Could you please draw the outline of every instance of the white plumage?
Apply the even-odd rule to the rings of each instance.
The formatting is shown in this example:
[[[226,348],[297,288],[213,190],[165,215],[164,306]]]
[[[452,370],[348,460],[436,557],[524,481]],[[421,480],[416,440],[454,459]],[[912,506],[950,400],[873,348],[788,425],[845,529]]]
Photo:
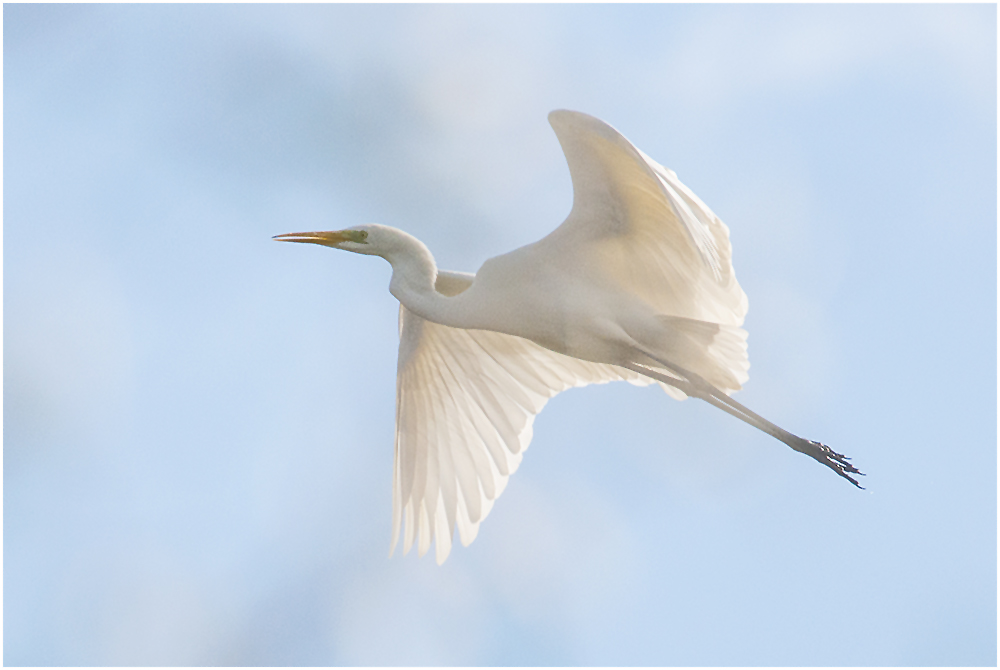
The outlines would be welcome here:
[[[843,456],[818,443],[797,437],[762,418],[728,397],[747,381],[746,332],[741,328],[749,303],[735,276],[727,226],[674,174],[638,150],[610,125],[582,113],[559,110],[548,116],[567,158],[574,189],[573,207],[565,222],[543,239],[487,261],[476,275],[437,270],[432,255],[420,241],[397,229],[372,223],[340,231],[281,235],[278,240],[313,243],[384,257],[394,268],[389,290],[401,301],[391,555],[404,527],[404,554],[416,543],[422,556],[434,541],[439,565],[448,557],[456,527],[463,545],[471,543],[530,442],[534,417],[551,397],[569,387],[623,380],[642,385],[657,382],[677,400],[690,395],[701,398],[820,461],[857,485],[849,473],[859,473]]]
[[[423,319],[400,305],[400,342],[397,381],[397,420],[393,497],[393,530],[391,554],[399,537],[401,520],[405,518],[404,554],[410,550],[419,528],[419,550],[422,556],[435,535],[437,560],[441,563],[450,551],[455,526],[465,547],[475,538],[480,524],[520,463],[522,455],[531,440],[533,419],[551,397],[567,388],[624,379],[646,385],[653,380],[615,366],[588,362],[553,352],[523,338],[485,330],[456,329]],[[436,287],[443,295],[455,295],[470,286],[475,275],[439,272]]]

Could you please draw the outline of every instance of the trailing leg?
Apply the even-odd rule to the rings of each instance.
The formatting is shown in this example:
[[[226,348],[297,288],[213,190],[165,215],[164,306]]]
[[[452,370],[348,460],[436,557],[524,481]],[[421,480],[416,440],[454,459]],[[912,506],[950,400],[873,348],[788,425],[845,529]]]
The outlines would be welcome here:
[[[731,398],[698,375],[680,367],[654,358],[658,362],[673,373],[683,376],[683,380],[672,377],[654,369],[638,364],[629,364],[624,367],[676,388],[689,396],[701,399],[716,407],[778,439],[794,450],[807,455],[830,468],[859,488],[863,488],[851,474],[864,475],[850,463],[847,457],[832,450],[826,445],[799,437],[777,426]]]

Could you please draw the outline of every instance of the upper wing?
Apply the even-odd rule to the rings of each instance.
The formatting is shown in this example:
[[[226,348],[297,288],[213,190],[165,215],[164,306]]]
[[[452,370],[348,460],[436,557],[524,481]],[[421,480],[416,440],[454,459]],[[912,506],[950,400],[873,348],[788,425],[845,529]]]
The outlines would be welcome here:
[[[679,181],[675,173],[653,161],[608,124],[586,114],[558,109],[548,116],[568,161],[574,192],[573,208],[566,222],[537,244],[540,250],[551,243],[552,255],[564,259],[576,254],[584,268],[599,268],[601,281],[615,282],[628,293],[642,297],[657,313],[740,327],[747,311],[747,299],[737,281],[732,266],[728,227],[692,192]]]
[[[519,464],[532,436],[532,421],[550,397],[569,387],[625,379],[641,385],[652,381],[622,368],[585,362],[553,352],[524,339],[490,331],[457,329],[426,321],[401,306],[397,391],[396,439],[393,490],[392,554],[405,516],[404,553],[408,552],[419,532],[419,555],[423,555],[436,538],[436,560],[440,565],[450,553],[453,532],[457,525],[462,543],[467,546],[475,537],[481,522]],[[436,289],[449,296],[459,293],[470,285],[474,275],[440,272]]]

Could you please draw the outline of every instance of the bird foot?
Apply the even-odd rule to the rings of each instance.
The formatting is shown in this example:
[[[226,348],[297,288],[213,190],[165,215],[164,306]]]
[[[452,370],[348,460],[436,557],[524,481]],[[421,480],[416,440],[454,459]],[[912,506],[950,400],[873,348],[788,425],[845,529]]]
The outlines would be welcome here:
[[[860,476],[865,475],[849,462],[849,458],[834,451],[829,447],[816,441],[808,440],[795,436],[795,441],[788,444],[795,450],[805,454],[832,469],[839,475],[848,480],[860,489],[864,489],[851,474],[856,474]]]

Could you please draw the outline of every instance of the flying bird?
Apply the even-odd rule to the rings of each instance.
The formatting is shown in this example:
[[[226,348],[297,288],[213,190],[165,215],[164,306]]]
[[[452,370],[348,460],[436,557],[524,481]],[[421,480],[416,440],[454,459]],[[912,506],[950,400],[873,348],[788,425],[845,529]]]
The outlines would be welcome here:
[[[395,228],[373,223],[331,232],[290,233],[274,237],[281,241],[311,243],[384,258],[393,267],[389,290],[400,302],[391,557],[403,528],[404,555],[416,541],[422,557],[434,541],[438,565],[449,555],[456,526],[463,546],[471,543],[530,442],[534,417],[551,397],[568,388],[623,379],[638,385],[658,384],[673,398],[695,397],[709,403],[824,464],[860,488],[852,474],[862,474],[842,455],[822,444],[792,435],[729,397],[748,380],[747,333],[742,327],[749,303],[734,274],[728,227],[670,170],[657,163],[605,122],[580,112],[556,110],[548,117],[565,154],[572,180],[574,204],[565,222],[541,240],[486,261],[475,275],[439,270],[429,249],[415,237]]]

